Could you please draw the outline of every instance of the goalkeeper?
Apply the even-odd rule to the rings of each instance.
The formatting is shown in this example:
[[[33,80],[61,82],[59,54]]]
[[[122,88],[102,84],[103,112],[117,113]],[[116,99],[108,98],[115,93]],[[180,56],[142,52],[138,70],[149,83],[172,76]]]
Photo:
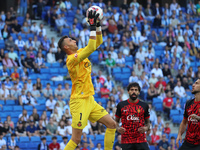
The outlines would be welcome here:
[[[70,101],[70,110],[72,117],[72,137],[66,146],[64,150],[74,150],[80,142],[81,140],[82,131],[87,124],[89,119],[92,123],[97,121],[104,124],[107,128],[105,135],[104,142],[104,150],[112,150],[115,136],[116,127],[116,123],[111,117],[106,110],[95,101],[93,96],[94,94],[94,88],[91,79],[91,63],[87,57],[96,50],[99,45],[103,43],[101,28],[99,21],[97,24],[97,19],[99,15],[95,10],[91,10],[88,15],[88,22],[90,25],[90,36],[88,44],[85,48],[78,49],[77,45],[75,40],[73,40],[67,36],[61,38],[58,43],[59,48],[63,51],[68,55],[66,62],[67,67],[72,81],[72,91]]]

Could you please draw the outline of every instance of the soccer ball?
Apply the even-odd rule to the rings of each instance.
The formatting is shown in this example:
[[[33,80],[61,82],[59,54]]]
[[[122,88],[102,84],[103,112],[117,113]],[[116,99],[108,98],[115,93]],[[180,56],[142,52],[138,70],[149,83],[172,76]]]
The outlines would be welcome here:
[[[99,15],[97,19],[97,22],[101,21],[103,17],[103,10],[98,6],[92,6],[87,10],[86,15],[86,19],[88,22],[88,17],[89,11],[93,10],[96,11],[96,14],[100,14]]]

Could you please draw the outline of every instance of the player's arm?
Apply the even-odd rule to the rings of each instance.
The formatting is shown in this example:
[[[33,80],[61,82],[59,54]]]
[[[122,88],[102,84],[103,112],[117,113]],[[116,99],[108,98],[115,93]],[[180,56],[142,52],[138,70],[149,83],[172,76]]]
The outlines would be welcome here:
[[[123,134],[125,132],[125,128],[121,127],[119,127],[120,120],[121,116],[121,110],[120,103],[118,103],[116,112],[115,116],[116,128],[117,132],[120,132],[118,133]]]
[[[98,22],[96,26],[96,50],[103,42],[102,32],[100,22]]]

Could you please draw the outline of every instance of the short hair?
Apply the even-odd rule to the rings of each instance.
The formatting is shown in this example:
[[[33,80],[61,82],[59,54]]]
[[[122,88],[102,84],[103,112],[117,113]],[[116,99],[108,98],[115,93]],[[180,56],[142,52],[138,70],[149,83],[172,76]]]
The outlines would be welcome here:
[[[137,87],[140,93],[141,89],[141,88],[139,84],[135,82],[133,82],[131,83],[127,86],[127,91],[131,90],[130,89],[130,88],[135,87]]]
[[[57,138],[58,137],[54,136],[53,135],[52,140],[57,139]]]
[[[173,137],[172,135],[171,139],[175,139],[174,135]]]
[[[68,36],[63,36],[63,38],[62,36],[58,42],[58,47],[63,51],[64,51],[63,48],[63,42],[65,38],[68,38]]]

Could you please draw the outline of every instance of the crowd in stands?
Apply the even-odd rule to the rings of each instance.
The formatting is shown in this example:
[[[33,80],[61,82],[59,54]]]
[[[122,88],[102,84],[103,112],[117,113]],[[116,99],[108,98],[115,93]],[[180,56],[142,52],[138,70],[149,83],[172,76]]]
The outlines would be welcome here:
[[[88,8],[93,5],[100,6],[104,12],[104,17],[101,22],[103,35],[103,44],[90,57],[92,63],[97,64],[100,68],[98,72],[92,71],[92,80],[94,84],[95,94],[95,98],[111,115],[114,118],[116,106],[119,102],[128,99],[123,89],[131,82],[138,82],[142,90],[139,98],[149,102],[150,112],[151,129],[146,133],[148,143],[152,148],[176,150],[175,141],[177,134],[171,134],[171,130],[169,126],[169,122],[180,123],[180,119],[176,121],[175,115],[182,119],[185,102],[192,97],[190,92],[193,82],[200,77],[200,63],[198,63],[200,56],[200,2],[196,5],[190,0],[186,7],[181,7],[175,0],[170,4],[166,3],[163,7],[158,4],[152,4],[151,0],[148,0],[146,6],[142,6],[135,0],[129,4],[124,0],[120,7],[114,7],[110,0],[105,4],[103,0],[95,1],[91,0],[87,3],[81,0],[78,6],[73,6],[69,0],[60,0],[54,1],[54,5],[44,0],[39,0],[35,7],[33,8],[39,18],[44,20],[48,24],[57,32],[58,36],[67,35],[72,38],[76,39],[79,48],[85,47],[89,39],[89,34],[88,25],[85,19],[85,15]],[[26,8],[21,8],[19,17],[12,7],[6,13],[2,11],[0,17],[0,68],[1,66],[0,75],[1,79],[0,86],[1,111],[0,138],[0,149],[4,150],[6,148],[14,150],[27,149],[26,143],[20,143],[24,140],[27,142],[36,140],[37,144],[32,143],[32,149],[50,149],[63,150],[72,133],[69,103],[71,89],[71,85],[65,64],[66,56],[58,47],[54,37],[49,37],[43,23],[38,24],[31,19],[30,15],[27,11],[26,5],[19,3]],[[88,149],[103,150],[103,136],[105,132],[105,127],[100,123],[92,123],[88,121],[88,125],[84,128],[81,143],[76,149],[86,150]],[[67,81],[51,81],[50,73],[52,76],[58,76],[61,70],[66,70],[62,76],[66,76]],[[121,143],[121,135],[117,134],[114,146],[114,150],[119,150]],[[118,81],[122,82],[122,87],[114,85]],[[106,70],[107,76],[105,77],[101,71]],[[13,114],[7,113],[12,110]],[[168,120],[165,124],[163,119]]]

